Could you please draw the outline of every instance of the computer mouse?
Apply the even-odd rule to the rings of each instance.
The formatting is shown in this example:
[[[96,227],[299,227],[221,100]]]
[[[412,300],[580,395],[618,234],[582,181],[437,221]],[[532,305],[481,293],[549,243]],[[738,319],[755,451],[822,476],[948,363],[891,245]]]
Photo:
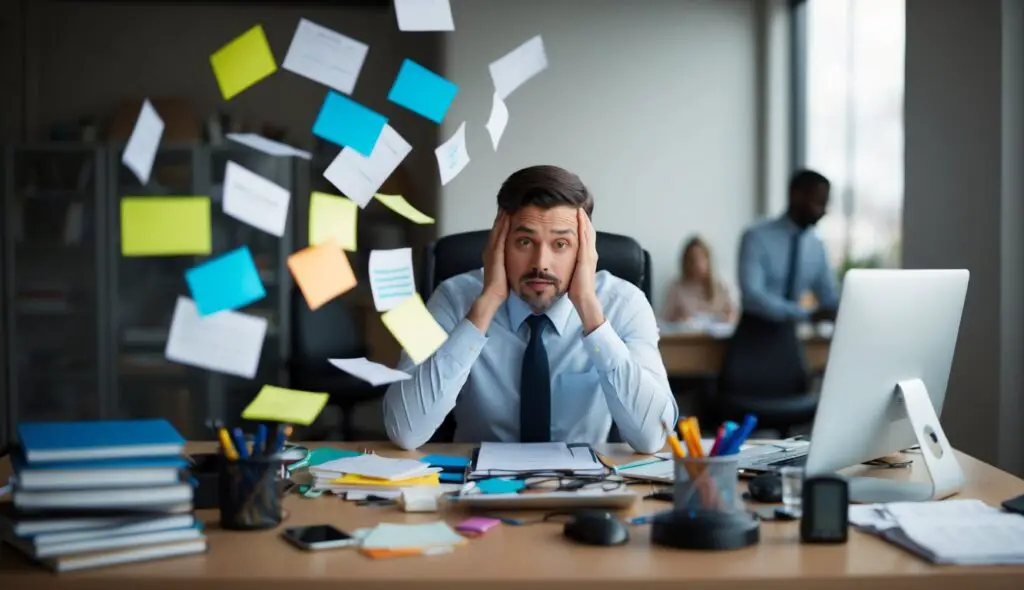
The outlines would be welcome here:
[[[564,526],[563,533],[567,538],[582,544],[604,546],[620,545],[628,541],[629,537],[627,526],[620,520],[610,513],[602,511],[577,511]]]
[[[771,472],[758,475],[748,482],[748,491],[751,498],[757,502],[770,503],[778,503],[782,501],[782,488],[781,477],[778,473]]]

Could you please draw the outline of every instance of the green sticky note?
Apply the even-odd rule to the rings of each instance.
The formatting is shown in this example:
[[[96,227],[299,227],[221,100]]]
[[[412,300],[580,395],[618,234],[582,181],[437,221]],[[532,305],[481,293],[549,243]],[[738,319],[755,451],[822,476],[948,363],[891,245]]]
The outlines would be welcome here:
[[[309,210],[309,233],[308,240],[310,246],[318,245],[328,240],[332,240],[343,249],[349,251],[356,251],[357,241],[357,223],[359,207],[355,202],[347,198],[320,192],[313,192],[310,199]]]
[[[213,70],[224,99],[228,100],[276,71],[277,66],[262,26],[256,25],[212,54],[210,59]]]
[[[212,252],[210,198],[203,196],[182,196],[178,197],[123,197],[121,201],[121,251],[124,256],[153,256],[208,255]]]
[[[265,385],[258,394],[242,412],[242,418],[257,421],[269,421],[308,426],[313,422],[322,410],[329,398],[329,393],[310,392]]]

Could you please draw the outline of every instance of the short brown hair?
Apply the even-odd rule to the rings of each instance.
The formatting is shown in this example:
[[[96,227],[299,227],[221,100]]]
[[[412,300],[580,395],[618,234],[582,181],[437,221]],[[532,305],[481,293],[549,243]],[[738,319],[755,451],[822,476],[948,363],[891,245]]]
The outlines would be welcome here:
[[[548,209],[558,206],[570,206],[584,209],[588,216],[592,216],[594,204],[592,196],[577,175],[559,167],[548,165],[540,165],[522,169],[512,174],[502,185],[497,196],[498,207],[506,213],[512,214],[527,206],[536,206],[543,209]]]

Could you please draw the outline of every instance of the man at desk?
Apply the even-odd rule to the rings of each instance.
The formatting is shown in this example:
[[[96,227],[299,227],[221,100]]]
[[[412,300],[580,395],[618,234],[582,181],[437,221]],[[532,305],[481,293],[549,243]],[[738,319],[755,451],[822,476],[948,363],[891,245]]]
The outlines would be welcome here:
[[[746,230],[742,236],[739,261],[740,283],[744,313],[774,322],[823,321],[834,321],[838,300],[833,271],[829,264],[824,245],[812,228],[825,214],[829,198],[830,184],[825,177],[815,171],[803,170],[794,174],[789,185],[789,200],[787,212],[778,218],[761,221]],[[818,302],[818,308],[812,311],[800,306],[800,296],[810,288]]]
[[[515,172],[502,185],[497,196],[498,211],[484,255],[484,268],[446,279],[431,296],[426,307],[450,336],[432,357],[416,367],[404,353],[397,368],[410,373],[413,379],[392,383],[384,397],[384,421],[389,438],[402,448],[413,449],[427,442],[453,409],[456,422],[455,442],[507,441],[532,442],[557,441],[599,443],[607,440],[613,421],[624,441],[639,452],[652,453],[664,446],[663,420],[673,424],[678,413],[658,347],[658,332],[654,313],[641,289],[604,271],[597,272],[596,234],[590,220],[594,200],[578,176],[555,166],[535,166]]]

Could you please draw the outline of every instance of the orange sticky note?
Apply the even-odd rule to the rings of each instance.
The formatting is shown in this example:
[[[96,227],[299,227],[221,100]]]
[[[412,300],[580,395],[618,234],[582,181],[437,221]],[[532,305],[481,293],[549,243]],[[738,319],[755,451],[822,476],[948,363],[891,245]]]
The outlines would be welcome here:
[[[346,292],[356,286],[357,280],[346,255],[342,249],[336,242],[330,240],[320,244],[308,247],[289,256],[287,263],[292,274],[311,310],[316,310],[330,300]]]

